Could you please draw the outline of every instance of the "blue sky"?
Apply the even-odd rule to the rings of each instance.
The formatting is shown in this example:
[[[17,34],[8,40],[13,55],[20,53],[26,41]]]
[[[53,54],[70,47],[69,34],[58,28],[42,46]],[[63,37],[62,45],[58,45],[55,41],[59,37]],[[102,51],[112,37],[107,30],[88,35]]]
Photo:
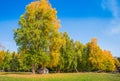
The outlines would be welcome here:
[[[110,50],[113,54],[115,56],[120,56],[120,22],[120,0],[50,0],[50,2],[55,9],[56,7],[58,14],[58,18],[61,22],[61,26],[60,31],[63,32],[65,31],[69,33],[70,37],[75,40],[78,40],[84,44],[90,41],[92,37],[94,37],[98,38],[98,43],[101,47],[102,49],[106,49]],[[11,51],[16,51],[17,49],[15,42],[13,38],[13,29],[17,28],[18,26],[18,21],[20,17],[25,11],[25,9],[26,5],[35,0],[17,0],[15,3],[15,0],[0,0],[1,5],[0,6],[0,42],[5,48],[10,50]]]

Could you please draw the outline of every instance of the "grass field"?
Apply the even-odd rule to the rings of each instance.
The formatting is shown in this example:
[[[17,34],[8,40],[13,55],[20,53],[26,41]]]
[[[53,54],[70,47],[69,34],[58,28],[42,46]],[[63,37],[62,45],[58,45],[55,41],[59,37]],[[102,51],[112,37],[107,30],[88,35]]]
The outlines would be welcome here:
[[[54,74],[36,74],[34,75],[30,73],[0,73],[0,81],[120,81],[120,74],[101,73],[68,73]]]

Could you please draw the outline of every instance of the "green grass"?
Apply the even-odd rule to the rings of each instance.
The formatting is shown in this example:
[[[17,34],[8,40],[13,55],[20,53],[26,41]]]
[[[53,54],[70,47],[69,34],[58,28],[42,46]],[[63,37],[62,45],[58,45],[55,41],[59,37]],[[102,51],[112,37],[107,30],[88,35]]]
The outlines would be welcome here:
[[[38,74],[34,75],[30,73],[0,73],[0,81],[120,81],[120,74],[103,73],[68,73],[54,74],[48,74],[44,75],[42,74]]]

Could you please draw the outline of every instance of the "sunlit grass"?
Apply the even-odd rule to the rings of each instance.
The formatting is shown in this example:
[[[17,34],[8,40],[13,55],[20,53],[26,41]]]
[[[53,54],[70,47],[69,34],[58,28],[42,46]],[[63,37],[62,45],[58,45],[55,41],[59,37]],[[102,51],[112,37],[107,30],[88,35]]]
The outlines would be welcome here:
[[[120,74],[103,73],[64,73],[50,74],[36,74],[34,75],[30,73],[0,73],[0,81],[120,81]]]

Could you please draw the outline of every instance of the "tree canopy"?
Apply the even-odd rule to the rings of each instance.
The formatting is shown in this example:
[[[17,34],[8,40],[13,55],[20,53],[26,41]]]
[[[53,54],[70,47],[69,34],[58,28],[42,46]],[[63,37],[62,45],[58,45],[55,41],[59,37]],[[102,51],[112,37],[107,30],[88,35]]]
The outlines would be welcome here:
[[[16,42],[19,47],[20,52],[22,50],[24,50],[26,55],[27,53],[29,57],[32,65],[33,71],[34,74],[37,66],[42,66],[42,68],[44,68],[51,62],[50,66],[56,66],[57,62],[58,64],[59,54],[59,50],[62,44],[62,39],[58,30],[60,27],[59,20],[57,18],[56,13],[57,13],[55,9],[53,8],[52,7],[47,0],[42,0],[34,2],[33,2],[26,7],[26,11],[21,17],[19,21],[19,23],[20,27],[14,32],[15,36],[14,37]]]
[[[32,71],[34,74],[38,69],[42,68],[43,69],[43,73],[45,73],[45,69],[47,68],[52,72],[68,72],[95,71],[103,71],[107,72],[111,71],[120,70],[120,57],[114,58],[109,50],[103,50],[98,44],[98,39],[96,38],[92,38],[88,43],[84,44],[83,45],[80,41],[74,40],[70,38],[68,33],[66,32],[59,32],[60,24],[60,22],[57,17],[57,13],[56,9],[52,7],[48,0],[37,0],[33,2],[32,2],[26,6],[26,10],[24,14],[21,15],[19,22],[19,27],[15,30],[14,31],[14,39],[18,47],[18,52],[11,52],[8,50],[6,51],[0,50],[0,69],[4,70],[5,71],[23,71],[27,72],[28,71]],[[0,48],[2,47],[0,44]]]

